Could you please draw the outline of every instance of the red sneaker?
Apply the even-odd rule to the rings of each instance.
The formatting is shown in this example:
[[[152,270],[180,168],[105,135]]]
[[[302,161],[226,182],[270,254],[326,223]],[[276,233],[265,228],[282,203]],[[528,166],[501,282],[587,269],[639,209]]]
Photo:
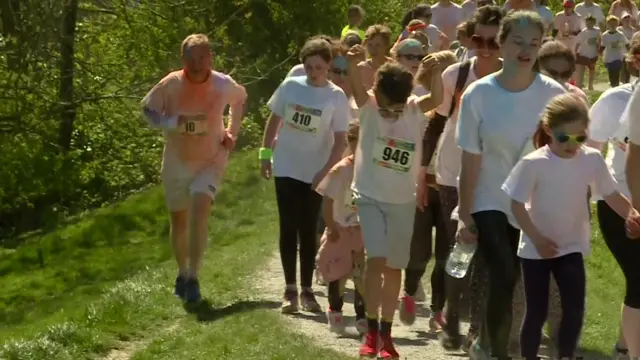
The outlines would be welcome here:
[[[378,354],[378,340],[379,336],[377,332],[369,331],[365,334],[363,343],[361,345],[359,352],[360,357],[371,358],[376,358]]]
[[[380,358],[386,360],[399,360],[400,356],[394,347],[392,339],[390,334],[386,334],[381,336],[382,343],[382,347],[380,351]]]

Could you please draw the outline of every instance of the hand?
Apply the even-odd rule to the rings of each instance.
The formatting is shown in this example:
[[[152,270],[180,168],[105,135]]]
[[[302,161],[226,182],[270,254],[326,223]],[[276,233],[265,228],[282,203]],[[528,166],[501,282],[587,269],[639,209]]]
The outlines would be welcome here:
[[[533,240],[535,246],[540,256],[544,258],[551,258],[557,255],[558,251],[556,243],[546,237],[543,236],[538,239]]]
[[[365,60],[366,59],[365,55],[365,51],[362,45],[353,45],[355,46],[351,47],[347,53],[347,59],[352,63],[358,63]]]
[[[423,83],[429,79],[434,73],[434,71],[440,67],[439,61],[438,57],[433,54],[429,54],[422,59],[421,63],[416,75],[416,80],[421,83]]]
[[[471,221],[465,222],[462,220],[458,220],[458,229],[456,235],[456,241],[461,243],[472,244],[477,243],[477,230],[475,224]]]
[[[235,139],[232,134],[230,130],[226,129],[223,135],[222,144],[222,145],[227,151],[231,151],[234,148],[235,144]]]
[[[640,215],[635,209],[629,215],[625,221],[625,228],[627,237],[634,239],[640,238]]]
[[[272,165],[271,160],[261,160],[261,174],[263,178],[269,180],[272,176]]]

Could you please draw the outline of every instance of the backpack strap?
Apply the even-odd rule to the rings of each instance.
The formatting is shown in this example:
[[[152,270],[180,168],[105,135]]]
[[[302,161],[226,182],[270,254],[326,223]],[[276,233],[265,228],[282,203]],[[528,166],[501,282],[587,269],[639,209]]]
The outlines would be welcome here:
[[[472,63],[470,59],[468,59],[461,63],[457,77],[455,87],[454,94],[451,101],[451,105],[448,117],[451,117],[455,109],[457,96],[463,89],[468,77]]]

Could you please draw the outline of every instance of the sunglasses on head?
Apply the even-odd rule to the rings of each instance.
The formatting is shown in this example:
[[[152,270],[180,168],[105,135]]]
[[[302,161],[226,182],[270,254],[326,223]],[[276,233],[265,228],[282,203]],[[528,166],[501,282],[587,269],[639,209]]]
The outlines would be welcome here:
[[[471,35],[471,40],[475,47],[480,49],[485,48],[492,50],[496,50],[500,48],[498,43],[497,42],[495,37],[488,38],[486,39],[478,35]]]
[[[558,142],[562,144],[566,143],[570,141],[577,144],[581,144],[585,142],[587,140],[587,136],[583,134],[577,135],[569,134],[562,132],[554,132],[554,137]]]
[[[410,61],[418,61],[422,60],[425,56],[426,55],[408,54],[401,54],[399,55]]]
[[[571,77],[573,73],[571,70],[561,71],[557,71],[553,69],[545,69],[544,71],[551,77],[555,79],[567,79]]]
[[[332,68],[331,71],[333,74],[341,76],[347,76],[347,69],[336,68]]]

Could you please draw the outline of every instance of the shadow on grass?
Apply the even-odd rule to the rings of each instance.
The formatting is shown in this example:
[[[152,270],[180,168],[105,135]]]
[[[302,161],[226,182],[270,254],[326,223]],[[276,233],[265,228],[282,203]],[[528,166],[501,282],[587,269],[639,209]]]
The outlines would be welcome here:
[[[216,307],[207,300],[204,300],[197,304],[184,304],[184,309],[188,313],[196,316],[196,320],[200,322],[212,322],[231,315],[252,311],[258,309],[275,309],[280,307],[281,303],[275,301],[261,300],[257,301],[251,300],[242,300],[223,307]]]

